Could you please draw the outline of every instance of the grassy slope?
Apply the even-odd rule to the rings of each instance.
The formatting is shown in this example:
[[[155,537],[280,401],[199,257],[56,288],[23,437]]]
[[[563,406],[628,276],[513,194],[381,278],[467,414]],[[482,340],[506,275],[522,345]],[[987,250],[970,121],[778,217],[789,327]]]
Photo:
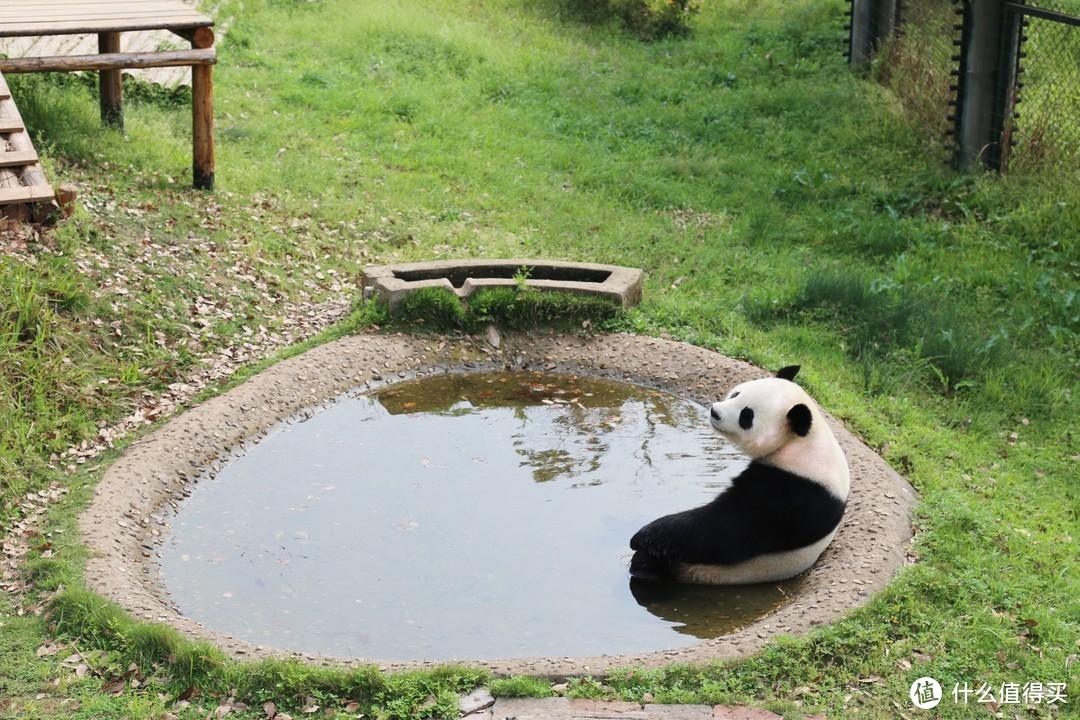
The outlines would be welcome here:
[[[239,347],[255,360],[279,346],[249,338],[290,332],[307,310],[350,290],[357,268],[368,262],[440,257],[530,255],[640,265],[648,270],[647,302],[617,326],[638,332],[669,334],[768,366],[799,360],[811,391],[910,478],[923,495],[914,552],[921,558],[867,608],[807,639],[782,643],[743,664],[622,675],[572,684],[571,693],[659,700],[760,702],[795,714],[795,702],[836,715],[895,717],[908,712],[907,687],[922,674],[952,683],[1074,682],[1079,618],[1075,541],[1078,503],[1071,421],[1076,385],[1079,206],[1067,200],[1068,177],[955,178],[940,166],[941,153],[904,118],[887,93],[851,74],[841,62],[841,3],[727,3],[706,7],[691,39],[640,45],[610,30],[562,22],[542,2],[263,2],[245,2],[221,45],[216,81],[219,190],[210,198],[185,192],[187,108],[158,96],[128,105],[128,137],[96,133],[94,97],[79,84],[15,77],[20,106],[48,152],[51,173],[81,181],[85,210],[16,257],[1,260],[4,518],[15,523],[23,494],[57,480],[79,488],[51,512],[48,542],[31,544],[32,568],[40,588],[74,585],[47,616],[33,617],[34,595],[1,596],[0,694],[27,716],[159,716],[190,686],[201,691],[180,715],[204,716],[237,689],[254,709],[271,699],[297,712],[309,696],[337,709],[356,699],[367,714],[428,715],[445,709],[453,692],[478,680],[472,673],[390,679],[314,673],[295,667],[220,668],[167,633],[138,629],[78,592],[78,557],[72,520],[97,471],[61,472],[73,458],[49,458],[136,409],[150,407],[174,384]],[[93,665],[85,679],[58,664],[73,648],[37,658],[53,624]],[[135,658],[144,687],[102,696],[101,686],[124,676]],[[497,685],[502,692],[542,692],[547,687],[518,679]],[[1046,705],[1032,705],[1027,716],[1054,716]],[[945,717],[974,712],[945,703]]]

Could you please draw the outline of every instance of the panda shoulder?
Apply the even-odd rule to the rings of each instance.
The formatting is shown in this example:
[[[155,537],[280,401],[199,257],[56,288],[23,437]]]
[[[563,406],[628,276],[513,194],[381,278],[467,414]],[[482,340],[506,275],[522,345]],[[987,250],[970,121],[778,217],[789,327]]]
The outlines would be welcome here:
[[[831,515],[843,511],[847,499],[838,496],[823,484],[805,475],[758,460],[754,460],[736,477],[728,491],[741,496],[745,500],[753,498],[760,503],[776,506],[794,504]]]

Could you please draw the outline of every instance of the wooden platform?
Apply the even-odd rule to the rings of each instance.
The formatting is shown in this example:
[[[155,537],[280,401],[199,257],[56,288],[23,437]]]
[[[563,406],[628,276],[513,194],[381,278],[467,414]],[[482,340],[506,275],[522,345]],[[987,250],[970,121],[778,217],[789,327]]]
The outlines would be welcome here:
[[[123,128],[121,70],[181,67],[190,74],[192,93],[193,186],[200,189],[212,189],[214,182],[213,122],[211,69],[216,60],[212,19],[198,11],[186,0],[2,0],[0,7],[0,42],[10,43],[17,38],[32,54],[0,58],[0,73],[96,71],[99,76],[102,121]],[[156,32],[164,33],[172,40],[147,47],[131,46],[130,38]],[[88,48],[83,40],[60,42],[46,38],[88,36],[91,44]],[[177,49],[176,41],[182,41],[189,49]]]
[[[7,218],[39,221],[56,209],[53,187],[48,183],[29,135],[25,128],[6,81],[0,73],[0,215]]]
[[[9,58],[88,55],[98,52],[98,37],[94,34],[84,34],[45,35],[14,37],[0,37],[0,55]],[[123,51],[130,53],[148,53],[163,50],[176,50],[190,47],[188,42],[167,30],[157,29],[153,30],[130,30],[123,34]],[[167,88],[191,85],[191,69],[187,66],[174,66],[136,69],[129,69],[124,72],[139,80],[157,84]],[[223,0],[183,0],[187,5],[199,7],[204,14],[214,18],[216,31],[219,36],[224,32],[223,26],[228,24],[227,17],[224,23],[218,10]]]

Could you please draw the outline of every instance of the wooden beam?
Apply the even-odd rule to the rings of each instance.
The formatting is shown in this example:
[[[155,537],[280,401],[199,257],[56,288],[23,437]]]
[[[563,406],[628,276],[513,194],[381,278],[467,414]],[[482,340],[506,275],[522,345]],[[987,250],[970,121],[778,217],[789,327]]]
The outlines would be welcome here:
[[[190,66],[208,66],[216,63],[216,48],[137,53],[115,53],[58,57],[41,57],[7,58],[0,59],[0,73],[12,73],[95,71],[118,69],[133,69],[159,67]]]
[[[215,39],[213,29],[209,27],[201,27],[192,30],[176,29],[172,30],[173,33],[187,40],[191,43],[191,47],[197,49],[205,49],[213,46]]]

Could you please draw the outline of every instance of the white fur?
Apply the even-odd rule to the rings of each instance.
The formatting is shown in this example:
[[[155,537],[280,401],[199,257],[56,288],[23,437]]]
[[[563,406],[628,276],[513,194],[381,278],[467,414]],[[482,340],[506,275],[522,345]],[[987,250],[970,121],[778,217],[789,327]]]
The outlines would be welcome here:
[[[748,584],[786,580],[804,571],[815,562],[834,537],[836,530],[814,544],[792,551],[764,555],[733,565],[684,564],[679,567],[678,579],[684,582],[707,584]]]
[[[846,500],[850,490],[850,473],[844,454],[817,405],[803,389],[791,381],[778,378],[765,378],[742,383],[731,390],[726,399],[712,405],[711,422],[715,429],[736,445],[749,457],[820,483],[840,498]],[[810,409],[812,421],[809,433],[803,438],[791,431],[786,416],[792,406],[802,403]],[[739,426],[740,412],[746,406],[753,407],[755,414],[753,426],[747,431]]]
[[[837,502],[814,492],[789,496],[773,496],[771,486],[754,486],[728,498],[726,489],[711,503],[657,519],[640,530],[630,541],[635,551],[630,570],[647,579],[650,572],[671,573],[681,581],[714,584],[748,584],[784,580],[807,570],[819,557],[835,536],[850,489],[850,471],[843,452],[817,404],[791,379],[799,368],[785,368],[782,376],[740,383],[710,409],[713,427],[742,450],[753,462],[732,483],[768,482],[781,476],[770,471],[770,467],[801,478],[820,487]],[[738,528],[750,523],[755,537],[793,530],[804,533],[810,544],[783,551],[773,550],[783,544],[751,540]],[[797,528],[775,528],[776,518],[767,508],[777,504],[781,516],[802,513],[807,525]],[[707,546],[693,544],[712,542],[731,542],[732,553],[710,552]],[[709,565],[700,561],[703,557],[737,557],[731,564],[716,560]],[[783,479],[778,486],[789,492],[802,492]],[[711,530],[693,529],[701,523],[714,523]],[[678,546],[685,561],[668,552]],[[736,536],[724,537],[727,528],[733,528]],[[752,544],[735,544],[759,542],[756,555]],[[805,499],[807,505],[794,505]],[[835,516],[837,525],[829,527]],[[761,517],[747,513],[762,512]],[[810,516],[815,512],[829,515]]]

